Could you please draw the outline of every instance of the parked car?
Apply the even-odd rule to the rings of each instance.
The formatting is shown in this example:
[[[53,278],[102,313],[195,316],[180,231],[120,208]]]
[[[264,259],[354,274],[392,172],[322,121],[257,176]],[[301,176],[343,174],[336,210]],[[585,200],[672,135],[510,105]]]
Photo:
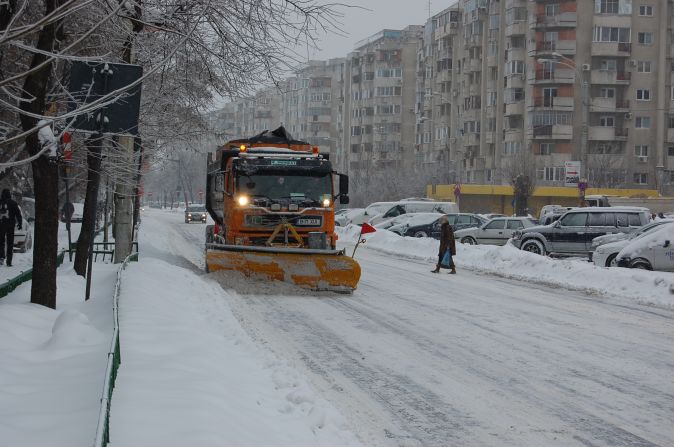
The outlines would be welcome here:
[[[439,239],[441,230],[439,220],[441,216],[435,215],[435,219],[431,222],[426,223],[424,222],[414,225],[415,222],[412,221],[404,223],[407,227],[402,234],[405,236],[422,237],[431,237]],[[468,213],[444,214],[447,218],[454,231],[469,228],[479,227],[488,221],[481,216]]]
[[[20,230],[18,227],[18,222],[14,232],[14,250],[23,253],[27,251],[32,248],[32,231],[30,221],[27,214],[21,207],[19,207],[22,217],[22,225]]]
[[[369,222],[372,218],[380,215],[386,212],[395,202],[374,202],[366,207],[365,209],[353,213],[347,223],[342,224],[340,221],[340,225],[345,226],[349,224],[360,225],[365,222]]]
[[[185,223],[188,223],[196,221],[206,223],[207,219],[207,213],[204,205],[188,205],[185,210]]]
[[[402,236],[423,237],[431,237],[433,232],[433,227],[443,215],[443,214],[431,212],[432,213],[413,213],[402,215],[394,219],[403,218],[401,223],[400,223],[387,229]],[[439,236],[439,225],[437,225],[437,231]],[[405,216],[411,216],[405,220]]]
[[[665,271],[674,272],[674,247],[672,244],[674,241],[674,225],[664,225],[653,231],[633,240],[619,252],[616,258],[616,265],[623,267],[636,268],[648,270]]]
[[[570,210],[574,208],[555,204],[550,205],[544,205],[541,209],[539,219],[540,224],[545,225],[552,223],[552,221],[545,223],[547,217],[554,215],[560,216]]]
[[[340,226],[346,226],[354,220],[359,220],[361,224],[364,216],[364,208],[352,208],[348,209],[340,210],[340,213],[335,215],[335,225]]]
[[[440,214],[434,213],[412,213],[408,214],[404,214],[393,218],[387,219],[373,226],[377,229],[387,230],[395,226],[401,225],[416,216],[422,214],[429,214],[436,217]]]
[[[513,236],[514,232],[535,226],[535,221],[527,217],[508,217],[506,218],[495,218],[485,223],[479,227],[464,229],[455,232],[455,238],[461,243],[473,245],[477,244],[496,245],[503,245]]]
[[[423,213],[434,212],[443,214],[452,213],[458,213],[459,209],[456,203],[452,202],[420,201],[402,201],[394,203],[385,211],[379,215],[371,218],[368,222],[373,225],[378,223],[386,219],[396,217],[402,214],[413,213]]]
[[[489,213],[485,214],[479,214],[479,216],[486,220],[490,220],[494,218],[501,217],[509,217],[505,215],[498,213]]]
[[[659,225],[667,223],[674,222],[674,218],[666,218],[664,219],[660,219],[653,221],[646,225],[635,229],[627,233],[613,233],[595,237],[592,241],[591,246],[593,250],[600,246],[610,243],[630,239],[649,231]]]
[[[603,267],[609,267],[613,265],[620,251],[633,241],[661,228],[662,225],[674,223],[674,219],[664,219],[652,222],[629,233],[624,233],[612,234],[598,237],[593,240],[593,246],[597,240],[608,240],[605,238],[615,238],[608,242],[598,245],[591,255],[591,260],[595,265]]]
[[[592,240],[596,237],[611,233],[625,233],[650,222],[650,213],[646,208],[632,207],[590,207],[588,208],[579,208],[568,211],[553,224],[533,227],[516,232],[513,236],[513,245],[523,250],[542,255],[551,254],[568,256],[569,255],[577,255],[586,256],[592,251],[591,246]]]

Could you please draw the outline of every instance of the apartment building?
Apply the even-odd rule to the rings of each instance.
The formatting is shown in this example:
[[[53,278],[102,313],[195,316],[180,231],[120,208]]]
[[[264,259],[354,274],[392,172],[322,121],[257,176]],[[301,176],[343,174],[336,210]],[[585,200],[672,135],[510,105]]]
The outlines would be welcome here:
[[[295,138],[301,139],[320,147],[323,153],[337,154],[343,145],[341,132],[344,96],[343,89],[345,74],[345,59],[339,58],[326,61],[310,61],[296,71],[294,76],[285,80],[281,97],[281,122]]]
[[[593,187],[657,188],[670,193],[674,182],[674,114],[672,110],[674,65],[671,1],[639,0],[463,0],[433,16],[426,25],[418,59],[417,126],[418,162],[443,167],[447,181],[508,184],[514,161],[520,162],[522,153],[532,160],[539,185],[563,186],[565,161],[581,161],[582,173]]]
[[[358,189],[367,189],[371,182],[376,182],[375,173],[386,176],[404,172],[414,173],[416,118],[415,112],[416,90],[417,49],[422,36],[423,26],[411,25],[402,30],[385,29],[357,43],[354,50],[349,56],[350,78],[347,91],[349,98],[344,121],[349,130],[345,148],[348,148],[348,171]]]

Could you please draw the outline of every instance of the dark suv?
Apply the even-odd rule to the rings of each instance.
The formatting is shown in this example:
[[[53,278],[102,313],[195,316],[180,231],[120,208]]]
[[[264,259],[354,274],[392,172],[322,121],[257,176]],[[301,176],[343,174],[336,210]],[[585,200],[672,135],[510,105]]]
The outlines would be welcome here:
[[[199,222],[206,223],[207,219],[207,213],[204,205],[189,205],[185,211],[185,223],[188,223],[196,221]]]
[[[544,255],[548,254],[563,255],[586,255],[592,251],[592,240],[596,237],[611,233],[625,233],[650,222],[650,211],[644,208],[632,207],[591,207],[574,209],[565,213],[553,224],[528,228],[517,232],[513,236],[513,243],[517,248],[534,253]]]

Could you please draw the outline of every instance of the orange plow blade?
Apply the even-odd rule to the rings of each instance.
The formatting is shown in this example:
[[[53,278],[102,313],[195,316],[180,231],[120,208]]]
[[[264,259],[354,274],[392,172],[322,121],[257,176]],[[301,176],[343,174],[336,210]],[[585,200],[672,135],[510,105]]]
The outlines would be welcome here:
[[[206,251],[206,264],[209,272],[223,270],[236,271],[250,277],[261,277],[267,279],[288,282],[303,288],[349,293],[356,289],[361,273],[360,265],[353,259],[340,252],[333,250],[314,250],[233,246],[210,244]]]

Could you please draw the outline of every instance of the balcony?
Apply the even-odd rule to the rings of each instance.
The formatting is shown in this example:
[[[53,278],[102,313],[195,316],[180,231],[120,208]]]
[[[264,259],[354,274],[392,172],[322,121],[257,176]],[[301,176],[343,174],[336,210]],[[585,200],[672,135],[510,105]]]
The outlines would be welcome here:
[[[595,113],[625,112],[629,110],[630,104],[628,100],[617,100],[614,98],[607,98],[598,97],[590,99],[590,112]]]
[[[478,133],[468,133],[464,135],[463,140],[463,145],[466,146],[479,146],[480,142],[480,134]]]
[[[631,43],[607,42],[592,42],[592,56],[603,56],[626,57],[631,57],[632,47]]]
[[[539,56],[552,55],[552,53],[559,53],[563,55],[576,55],[576,40],[559,40],[557,41],[538,41],[533,49],[530,49],[530,54],[535,53]]]
[[[436,82],[451,82],[453,78],[453,72],[450,68],[449,70],[445,70],[438,72],[436,78]]]
[[[670,142],[674,142],[674,129],[672,128],[668,128],[666,138],[668,139],[665,141]]]
[[[531,29],[536,29],[559,28],[568,27],[575,28],[577,25],[577,16],[576,12],[565,12],[552,16],[548,16],[544,14],[537,14],[530,23]]]
[[[478,72],[482,71],[482,60],[477,58],[472,58],[474,59],[469,59],[468,63],[465,64],[464,69],[467,72]]]
[[[475,47],[482,46],[483,35],[472,35],[470,36],[469,36],[465,39],[464,44],[465,48],[470,48]]]
[[[525,88],[526,86],[525,76],[522,74],[514,74],[506,77],[506,88]]]
[[[588,139],[591,141],[623,141],[627,140],[628,136],[628,129],[624,128],[609,127],[599,126],[588,126]]]
[[[512,103],[509,103],[505,105],[505,114],[506,116],[515,115],[523,115],[524,113],[524,100]]]
[[[558,69],[553,71],[549,70],[536,70],[533,78],[530,78],[530,82],[531,81],[538,84],[543,84],[547,83],[552,84],[571,84],[575,83],[575,71],[568,69]]]
[[[591,75],[591,84],[607,84],[626,85],[630,83],[631,79],[631,72],[620,71],[598,70],[592,70]]]
[[[526,21],[518,21],[506,26],[505,31],[505,36],[523,35],[527,34],[528,29]]]
[[[536,126],[528,130],[529,138],[534,139],[546,139],[565,140],[569,140],[573,138],[573,126],[569,125],[544,125],[540,126]]]
[[[557,110],[572,111],[574,107],[574,97],[546,97],[540,96],[534,98],[533,107],[538,108],[543,108]]]

